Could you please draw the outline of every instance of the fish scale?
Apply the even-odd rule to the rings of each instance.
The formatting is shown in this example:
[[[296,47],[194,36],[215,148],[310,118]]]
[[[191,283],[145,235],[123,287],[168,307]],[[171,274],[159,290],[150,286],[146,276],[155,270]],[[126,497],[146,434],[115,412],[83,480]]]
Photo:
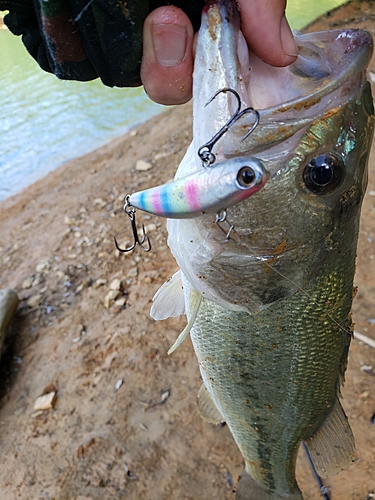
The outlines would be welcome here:
[[[338,373],[343,372],[350,336],[350,319],[351,299],[343,300],[328,317],[326,302],[337,296],[342,297],[344,282],[333,277],[329,280],[325,277],[317,281],[317,288],[296,294],[291,300],[278,302],[253,317],[243,312],[229,311],[210,301],[203,301],[191,332],[191,337],[204,380],[210,388],[218,408],[229,427],[247,463],[250,474],[269,488],[288,495],[295,489],[294,468],[300,442],[312,436],[320,426],[333,405],[338,390]],[[347,278],[352,286],[352,274],[348,268]],[[342,328],[337,328],[336,321],[341,323]]]

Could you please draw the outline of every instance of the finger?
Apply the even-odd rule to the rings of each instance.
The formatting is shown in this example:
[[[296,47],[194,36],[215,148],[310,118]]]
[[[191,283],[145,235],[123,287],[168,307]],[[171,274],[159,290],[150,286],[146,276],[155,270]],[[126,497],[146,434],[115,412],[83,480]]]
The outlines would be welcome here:
[[[238,4],[241,12],[241,29],[247,41],[250,50],[268,64],[281,67],[286,66],[294,62],[298,53],[297,46],[285,16],[286,0],[238,0]]]
[[[143,52],[141,68],[141,79],[148,96],[157,103],[169,105],[186,103],[191,97],[192,89],[193,55],[193,30],[190,20],[180,8],[172,7],[161,7],[151,12],[145,20],[143,32]]]

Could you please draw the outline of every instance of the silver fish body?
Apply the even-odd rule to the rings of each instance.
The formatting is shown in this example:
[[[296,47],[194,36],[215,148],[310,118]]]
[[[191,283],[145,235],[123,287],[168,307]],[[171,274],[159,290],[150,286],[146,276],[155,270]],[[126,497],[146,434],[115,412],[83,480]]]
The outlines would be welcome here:
[[[260,112],[260,123],[246,141],[240,142],[248,123],[236,123],[218,144],[217,159],[257,154],[271,173],[268,183],[252,197],[228,209],[227,221],[235,227],[228,242],[210,214],[189,220],[168,220],[169,245],[181,269],[186,311],[191,329],[190,333],[208,397],[228,425],[245,460],[245,472],[236,493],[237,500],[303,499],[295,479],[296,456],[301,441],[306,441],[320,476],[329,476],[350,465],[354,452],[354,441],[339,399],[340,386],[343,382],[352,330],[351,315],[356,249],[361,204],[367,181],[367,162],[374,126],[372,97],[364,72],[372,54],[372,38],[361,30],[327,32],[295,36],[301,54],[290,68],[271,68],[247,53],[246,44],[240,32],[235,2],[221,0],[205,8],[198,40],[194,80],[194,142],[179,167],[177,177],[200,171],[194,152],[217,131],[232,113],[231,95],[221,95],[208,111],[203,105],[217,88],[230,87],[238,91],[246,106],[252,106]],[[154,317],[166,317],[168,313],[157,314],[163,294],[154,301]]]

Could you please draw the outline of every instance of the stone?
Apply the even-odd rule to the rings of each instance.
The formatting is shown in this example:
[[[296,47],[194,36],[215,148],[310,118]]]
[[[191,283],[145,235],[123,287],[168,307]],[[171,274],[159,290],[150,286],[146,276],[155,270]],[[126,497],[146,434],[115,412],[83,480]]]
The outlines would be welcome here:
[[[28,277],[23,281],[21,286],[23,290],[24,289],[28,289],[32,287],[34,278],[32,277]]]
[[[96,289],[100,287],[101,286],[105,285],[107,282],[107,280],[102,278],[98,278],[100,279],[97,279],[94,283],[93,287]]]
[[[156,230],[157,229],[157,225],[153,223],[151,223],[146,226],[145,225],[145,230],[146,234]]]
[[[36,271],[39,273],[44,272],[49,270],[51,266],[50,267],[50,263],[49,259],[47,259],[39,263],[36,267]]]
[[[114,302],[117,307],[123,307],[126,303],[126,299],[125,297],[121,297],[117,299],[116,298],[115,302]]]
[[[100,206],[98,207],[103,208],[106,204],[106,202],[101,198],[97,198],[94,200],[94,204]]]
[[[113,302],[117,299],[120,294],[120,291],[118,290],[110,290],[107,294],[104,299],[104,304],[105,308],[109,308]]]
[[[137,161],[135,168],[138,171],[147,171],[151,169],[152,167],[151,163],[145,161],[141,159]]]
[[[41,295],[39,294],[38,294],[31,296],[27,301],[27,303],[28,307],[32,308],[37,307],[40,303],[42,299]]]
[[[112,280],[109,286],[109,289],[112,290],[119,290],[121,286],[121,280],[118,278],[116,278]]]
[[[56,392],[54,391],[39,397],[38,397],[34,404],[34,410],[37,411],[43,411],[47,410],[52,409],[55,401],[56,396]]]
[[[137,277],[138,273],[138,271],[137,267],[132,267],[128,270],[127,275],[129,277]]]

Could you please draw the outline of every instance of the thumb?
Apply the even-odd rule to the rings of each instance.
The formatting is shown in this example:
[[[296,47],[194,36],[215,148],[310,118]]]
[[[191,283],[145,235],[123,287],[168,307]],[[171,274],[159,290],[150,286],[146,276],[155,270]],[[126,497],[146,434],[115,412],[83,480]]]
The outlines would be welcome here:
[[[181,104],[188,101],[191,97],[193,62],[193,28],[188,17],[181,9],[171,6],[157,8],[149,14],[145,20],[143,32],[143,52],[141,68],[141,79],[148,96],[153,100],[161,104]]]
[[[251,51],[268,64],[281,67],[286,66],[294,62],[297,56],[298,52],[297,46],[290,28],[285,16],[286,0],[237,0],[241,15],[241,29]]]

